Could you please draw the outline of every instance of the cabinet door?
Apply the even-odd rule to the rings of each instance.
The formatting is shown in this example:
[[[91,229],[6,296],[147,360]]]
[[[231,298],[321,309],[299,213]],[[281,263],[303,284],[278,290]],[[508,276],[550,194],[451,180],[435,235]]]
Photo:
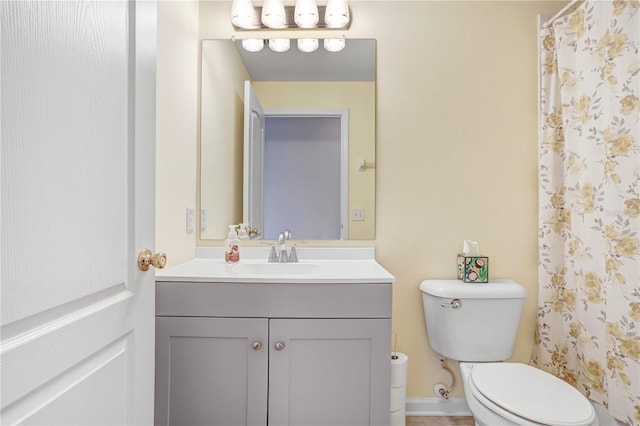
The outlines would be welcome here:
[[[270,323],[269,404],[269,426],[290,425],[300,426],[313,425],[331,426],[336,425],[388,425],[390,413],[390,349],[391,319],[271,319]]]
[[[173,317],[157,317],[156,322],[156,393],[155,424],[182,426],[195,425],[224,426],[247,425],[266,425],[267,419],[268,319]],[[260,343],[260,348],[254,348],[254,343]]]

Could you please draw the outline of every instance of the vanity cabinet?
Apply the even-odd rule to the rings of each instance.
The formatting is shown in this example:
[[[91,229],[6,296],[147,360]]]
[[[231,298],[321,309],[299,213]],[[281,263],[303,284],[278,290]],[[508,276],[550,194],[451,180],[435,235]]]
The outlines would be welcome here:
[[[390,389],[391,284],[192,283],[180,282],[157,282],[156,352],[156,425],[296,425],[388,425]]]
[[[156,322],[156,390],[155,425],[254,425],[265,424],[267,409],[268,359],[265,348],[253,349],[253,344],[266,345],[268,337],[268,319],[163,317],[157,317]]]

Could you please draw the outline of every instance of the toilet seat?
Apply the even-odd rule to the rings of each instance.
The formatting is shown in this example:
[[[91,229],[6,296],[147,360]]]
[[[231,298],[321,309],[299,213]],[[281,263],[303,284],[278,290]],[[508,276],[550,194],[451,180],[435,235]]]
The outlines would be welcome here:
[[[585,426],[590,425],[594,422],[596,417],[593,407],[587,398],[569,384],[552,375],[530,366],[518,363],[483,363],[474,365],[471,371],[469,383],[474,397],[489,409],[517,424],[533,424],[563,426]]]

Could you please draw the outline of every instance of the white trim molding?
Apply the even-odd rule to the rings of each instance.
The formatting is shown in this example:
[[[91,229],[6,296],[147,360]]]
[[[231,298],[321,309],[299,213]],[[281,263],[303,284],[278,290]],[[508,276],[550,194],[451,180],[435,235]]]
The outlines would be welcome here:
[[[407,398],[405,406],[407,416],[472,416],[465,398],[457,397],[446,400],[439,398]]]

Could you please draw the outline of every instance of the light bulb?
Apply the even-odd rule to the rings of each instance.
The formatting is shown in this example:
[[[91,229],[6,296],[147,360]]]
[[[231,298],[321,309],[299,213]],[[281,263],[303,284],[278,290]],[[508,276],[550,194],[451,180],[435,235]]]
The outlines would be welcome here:
[[[325,12],[325,22],[328,28],[343,28],[349,23],[350,19],[349,8],[346,0],[328,0]]]
[[[264,25],[270,28],[284,28],[286,23],[285,7],[282,0],[265,0],[262,10],[261,20]]]
[[[270,39],[269,42],[269,48],[275,52],[284,52],[290,49],[290,40],[288,39]]]
[[[264,46],[264,40],[262,39],[246,39],[242,40],[242,45],[244,49],[250,52],[257,52],[262,50]]]
[[[313,28],[318,24],[319,18],[318,9],[315,0],[297,0],[295,5],[294,14],[294,20],[298,27],[303,28]]]
[[[344,49],[345,47],[345,43],[346,43],[344,38],[335,38],[331,39],[324,39],[324,49],[330,52],[338,52]]]
[[[255,27],[255,11],[251,0],[233,0],[231,10],[231,20],[234,25],[241,28],[248,29]]]
[[[304,39],[298,39],[297,44],[299,50],[303,52],[312,52],[318,49],[319,43],[318,39],[312,38],[306,38]]]

